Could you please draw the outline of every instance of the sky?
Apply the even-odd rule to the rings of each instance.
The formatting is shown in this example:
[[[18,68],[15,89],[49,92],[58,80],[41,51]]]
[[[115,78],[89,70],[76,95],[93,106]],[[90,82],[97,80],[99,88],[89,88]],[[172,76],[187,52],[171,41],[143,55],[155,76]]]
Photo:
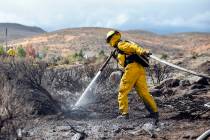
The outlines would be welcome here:
[[[178,32],[210,32],[210,0],[102,0],[34,0],[0,0],[0,23],[10,22],[14,23],[18,23],[31,26],[38,26],[47,31],[52,31],[65,28],[86,27],[102,27],[115,28],[121,30],[132,30],[136,29],[150,31],[163,34]]]

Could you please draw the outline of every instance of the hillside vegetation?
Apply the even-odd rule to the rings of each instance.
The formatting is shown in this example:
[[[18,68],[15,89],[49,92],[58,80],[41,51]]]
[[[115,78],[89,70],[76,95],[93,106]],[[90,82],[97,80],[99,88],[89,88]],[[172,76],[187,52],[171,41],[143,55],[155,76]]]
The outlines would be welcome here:
[[[101,50],[103,50],[108,53],[110,50],[105,42],[106,33],[112,29],[102,28],[93,28],[87,27],[85,28],[81,28],[65,29],[32,37],[28,37],[26,38],[13,41],[9,42],[11,46],[16,46],[21,45],[25,46],[29,43],[33,45],[36,49],[40,51],[47,47],[49,53],[64,56],[77,52],[82,49],[86,55],[90,56],[97,55],[95,54]],[[167,35],[162,35],[154,34],[149,32],[141,31],[122,31],[123,39],[130,40],[138,43],[150,49],[155,53],[161,54],[162,52],[173,53],[174,51],[179,52],[187,51],[186,53],[196,52],[197,53],[201,53],[210,49],[210,34],[198,33],[187,33]]]

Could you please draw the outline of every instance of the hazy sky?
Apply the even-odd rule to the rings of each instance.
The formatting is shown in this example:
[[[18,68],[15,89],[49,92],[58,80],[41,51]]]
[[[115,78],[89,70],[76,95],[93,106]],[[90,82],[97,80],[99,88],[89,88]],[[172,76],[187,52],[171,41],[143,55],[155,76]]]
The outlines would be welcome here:
[[[178,32],[195,31],[206,32],[210,32],[210,0],[102,0],[33,0],[0,0],[0,22],[15,22],[23,24],[35,26],[39,26],[48,31],[51,31],[63,28],[81,27],[85,27],[89,26],[94,27],[106,27],[115,28],[123,30],[132,29],[139,29],[162,33]]]

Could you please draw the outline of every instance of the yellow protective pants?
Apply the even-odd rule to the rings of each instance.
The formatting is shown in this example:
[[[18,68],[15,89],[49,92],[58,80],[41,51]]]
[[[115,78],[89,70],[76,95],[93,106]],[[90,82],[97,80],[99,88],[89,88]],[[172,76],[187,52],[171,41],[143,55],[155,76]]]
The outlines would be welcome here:
[[[131,63],[126,66],[125,71],[120,82],[119,92],[118,97],[119,109],[122,114],[127,114],[128,112],[128,94],[132,89],[134,86],[138,94],[143,101],[146,106],[147,109],[151,112],[158,112],[157,106],[152,95],[150,95],[147,84],[146,77],[146,73],[144,68],[139,64],[135,62],[133,63]]]

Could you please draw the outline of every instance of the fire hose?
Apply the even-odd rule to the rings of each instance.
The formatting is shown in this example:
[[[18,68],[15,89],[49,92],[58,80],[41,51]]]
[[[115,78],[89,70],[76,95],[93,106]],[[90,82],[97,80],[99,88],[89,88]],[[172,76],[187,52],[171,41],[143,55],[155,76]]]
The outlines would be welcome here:
[[[152,54],[150,54],[149,57],[159,62],[167,65],[176,69],[189,73],[193,75],[205,78],[210,79],[210,76],[206,75],[207,74],[196,73],[195,71],[189,70],[174,64],[170,63],[159,58]],[[103,70],[106,66],[116,51],[116,48],[110,55],[106,61],[105,62],[100,69],[100,71],[104,71]],[[145,60],[143,57],[139,56],[144,62]]]
[[[189,73],[194,75],[197,76],[205,78],[210,79],[210,76],[203,74],[199,74],[191,70],[186,69],[171,63],[165,61],[153,55],[150,55],[150,58],[155,59],[153,60],[159,61],[159,62],[167,65],[176,69]]]
[[[85,103],[83,103],[83,102],[85,98],[87,98],[88,93],[90,92],[91,88],[94,84],[95,82],[98,78],[109,62],[114,55],[117,50],[115,49],[116,50],[112,51],[110,55],[106,60],[103,65],[102,65],[97,73],[91,82],[85,90],[81,97],[79,99],[76,103],[75,106],[80,106]],[[193,71],[189,70],[186,69],[181,67],[165,61],[151,54],[152,55],[149,55],[150,58],[155,59],[155,60],[160,62],[161,63],[165,64],[176,69],[187,72],[194,75],[205,78],[210,79],[210,76],[202,74],[199,74]],[[144,57],[138,56],[143,59],[144,62],[146,60],[142,58]]]
[[[210,129],[205,132],[200,136],[195,140],[208,140],[206,139],[210,137]]]
[[[197,76],[202,77],[208,79],[210,79],[210,76],[206,75],[207,74],[196,73],[195,71],[189,70],[174,64],[170,63],[159,58],[152,54],[150,54],[149,57],[159,62],[174,68],[180,70],[191,74]],[[102,66],[99,70],[102,71],[103,71],[103,70],[106,66],[112,57],[113,55],[116,51],[117,50],[114,50]],[[139,56],[144,62],[145,60],[143,57]]]

